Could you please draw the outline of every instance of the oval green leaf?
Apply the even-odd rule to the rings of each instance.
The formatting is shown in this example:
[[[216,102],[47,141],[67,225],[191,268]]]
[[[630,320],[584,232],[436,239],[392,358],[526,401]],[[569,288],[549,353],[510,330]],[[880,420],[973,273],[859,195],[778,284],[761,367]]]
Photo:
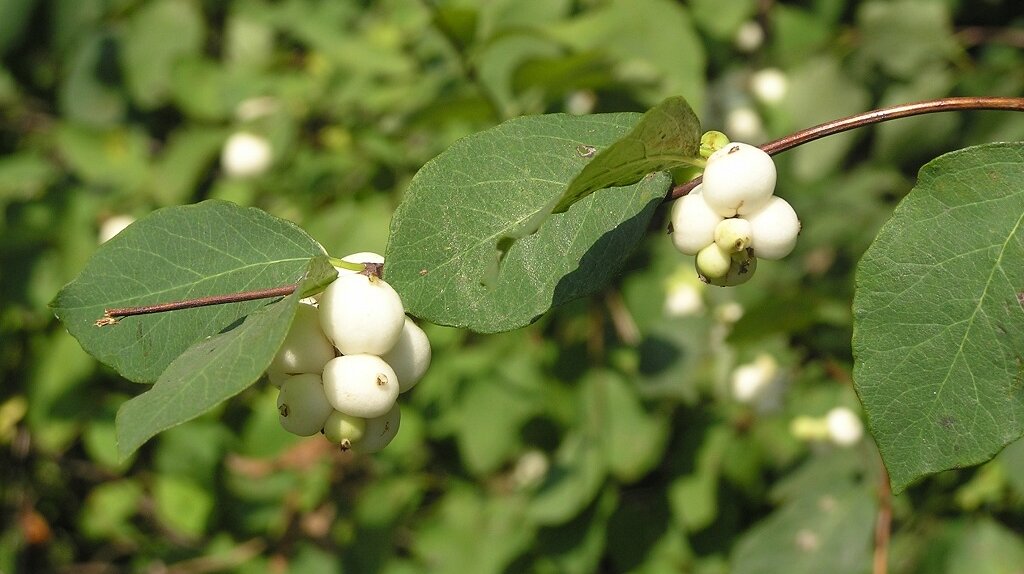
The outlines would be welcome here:
[[[1005,143],[972,147],[941,156],[921,169],[917,186],[898,207],[866,253],[857,270],[853,348],[856,360],[854,378],[871,427],[897,493],[923,475],[985,462],[1024,432],[1024,181],[1024,143]]]
[[[313,287],[325,285],[335,278],[337,273],[325,257],[317,257],[310,262],[307,277],[299,289],[283,299],[272,303],[262,302],[259,309],[243,318],[235,325],[190,347],[170,364],[150,390],[126,402],[120,407],[116,419],[118,451],[122,461],[150,438],[162,431],[197,417],[252,385],[269,366],[286,336],[302,295]]]
[[[115,325],[96,327],[95,322],[108,309],[169,302],[199,297],[281,286],[301,280],[311,258],[325,254],[318,243],[295,225],[254,208],[243,208],[224,201],[208,201],[194,205],[160,209],[133,224],[99,248],[79,276],[63,288],[51,304],[56,314],[86,351],[134,382],[153,382],[176,357],[196,342],[216,334],[266,303],[253,301],[124,318]]]
[[[470,328],[479,332],[506,331],[527,325],[552,307],[599,290],[611,280],[645,234],[649,220],[667,192],[671,180],[666,173],[651,174],[635,184],[590,195],[573,206],[567,213],[550,217],[534,234],[524,234],[507,253],[498,273],[486,288],[482,283],[495,268],[499,239],[512,235],[544,209],[550,210],[571,181],[591,159],[591,150],[605,149],[627,133],[640,120],[640,114],[607,114],[581,117],[560,114],[518,118],[461,140],[419,170],[393,219],[384,276],[401,294],[408,312],[438,324]]]

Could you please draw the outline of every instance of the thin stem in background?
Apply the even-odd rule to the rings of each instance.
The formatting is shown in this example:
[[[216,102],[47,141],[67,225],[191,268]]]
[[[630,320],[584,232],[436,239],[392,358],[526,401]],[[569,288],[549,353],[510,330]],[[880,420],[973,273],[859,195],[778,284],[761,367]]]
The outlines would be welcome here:
[[[892,495],[889,475],[880,457],[879,458],[879,474],[877,491],[878,501],[878,512],[875,525],[874,548],[872,574],[887,574],[888,567],[889,545],[891,534],[892,510]]]
[[[1004,97],[951,97],[894,106],[871,111],[831,121],[808,128],[760,146],[768,154],[773,155],[827,136],[874,124],[901,118],[948,111],[983,110],[1024,111],[1024,98]],[[665,199],[674,200],[687,194],[701,182],[701,178],[697,178],[674,187]]]

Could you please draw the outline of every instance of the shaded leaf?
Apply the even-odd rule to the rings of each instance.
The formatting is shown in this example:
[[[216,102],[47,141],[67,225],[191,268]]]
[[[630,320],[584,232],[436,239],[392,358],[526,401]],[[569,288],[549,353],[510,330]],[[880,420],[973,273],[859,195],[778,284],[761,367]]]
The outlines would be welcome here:
[[[305,287],[326,283],[337,275],[324,256],[310,262],[307,278],[299,289],[281,300],[268,304],[243,318],[239,324],[192,346],[171,363],[150,390],[124,403],[119,410],[116,421],[119,452],[122,458],[127,457],[146,441],[160,432],[201,415],[223,401],[241,392],[255,382],[267,368],[284,340]]]
[[[555,206],[553,213],[562,213],[579,200],[600,189],[631,185],[641,180],[649,173],[671,169],[685,165],[703,165],[699,150],[701,134],[699,120],[685,99],[681,97],[673,97],[664,101],[644,114],[639,123],[625,136],[597,154],[572,181]]]
[[[835,574],[862,574],[869,561],[876,503],[871,491],[863,487],[846,484],[835,486],[832,493],[806,496],[793,500],[744,534],[739,540],[733,553],[731,573],[740,574],[774,574],[779,572],[817,574],[824,572]]]
[[[1022,434],[1024,418],[1024,262],[1024,143],[978,146],[946,154],[923,167],[917,184],[880,232],[858,267],[853,348],[856,359],[854,378],[873,433],[890,474],[894,490],[900,491],[922,475],[983,462]]]
[[[108,309],[159,303],[248,290],[276,287],[296,282],[304,275],[309,258],[324,254],[319,244],[296,226],[257,209],[240,207],[226,202],[208,201],[196,205],[161,209],[143,218],[100,247],[78,277],[62,289],[51,304],[57,316],[90,354],[119,371],[124,377],[140,382],[153,382],[175,358],[195,342],[218,333],[266,302],[254,301],[124,318],[116,325],[99,328],[93,323]]]
[[[384,277],[402,294],[407,311],[431,322],[489,332],[511,330],[530,323],[550,308],[601,289],[612,278],[646,232],[648,222],[667,191],[671,179],[665,174],[652,174],[635,185],[589,196],[567,213],[551,218],[536,233],[516,242],[490,288],[481,282],[496,267],[498,239],[524,231],[530,220],[549,208],[588,160],[580,154],[581,146],[608,147],[638,122],[638,114],[607,114],[582,117],[551,115],[519,118],[463,139],[423,167],[413,181],[392,222]]]

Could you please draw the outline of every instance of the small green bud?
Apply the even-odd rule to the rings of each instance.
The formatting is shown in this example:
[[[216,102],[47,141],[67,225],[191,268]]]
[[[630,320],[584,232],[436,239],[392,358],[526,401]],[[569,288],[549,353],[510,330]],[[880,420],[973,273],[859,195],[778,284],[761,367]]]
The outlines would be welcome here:
[[[700,143],[700,154],[702,158],[707,159],[715,152],[729,144],[731,142],[724,133],[717,131],[711,130],[702,135]]]
[[[734,253],[742,251],[748,248],[751,244],[752,232],[751,224],[746,219],[738,218],[730,218],[722,221],[717,225],[714,234],[715,242],[721,249],[730,253]]]
[[[697,254],[695,262],[696,268],[700,275],[710,280],[724,278],[728,273],[730,269],[732,261],[729,252],[722,249],[715,243],[711,243]]]
[[[711,277],[701,273],[701,278],[711,285],[726,287],[731,286],[736,286],[745,283],[752,277],[757,266],[757,259],[753,254],[750,248],[731,254],[730,259],[730,264],[727,273],[719,277]],[[699,265],[698,272],[701,272]]]

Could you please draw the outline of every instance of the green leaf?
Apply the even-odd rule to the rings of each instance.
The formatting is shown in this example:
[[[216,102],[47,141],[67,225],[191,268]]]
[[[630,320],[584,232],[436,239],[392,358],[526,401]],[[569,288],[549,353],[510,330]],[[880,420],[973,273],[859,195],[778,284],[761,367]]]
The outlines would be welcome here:
[[[1023,433],[1024,413],[1021,384],[1024,373],[1024,143],[1005,143],[972,147],[942,156],[921,169],[917,186],[897,208],[863,258],[857,270],[853,348],[857,360],[853,378],[896,492],[923,475],[984,462]]]
[[[614,372],[595,373],[592,379],[584,383],[588,400],[594,403],[592,408],[599,410],[602,419],[603,439],[602,448],[606,457],[606,463],[610,473],[624,483],[634,482],[642,477],[661,461],[669,429],[664,416],[646,411],[638,398],[636,388]]]
[[[196,205],[161,209],[143,218],[100,247],[80,275],[59,293],[51,304],[57,316],[90,354],[119,371],[124,377],[140,382],[153,382],[175,358],[195,342],[218,333],[266,302],[254,301],[124,318],[118,324],[99,328],[94,323],[109,308],[120,308],[281,286],[300,280],[310,258],[324,254],[318,243],[293,224],[252,208],[242,208],[226,202],[208,201]]]
[[[319,257],[310,262],[306,279],[296,291],[282,300],[268,304],[241,319],[240,323],[217,335],[208,338],[192,346],[171,363],[150,390],[124,403],[118,411],[116,422],[119,454],[124,459],[157,433],[199,416],[223,401],[241,392],[255,382],[267,368],[284,340],[300,299],[309,286],[325,283],[336,276],[336,272],[325,257]]]
[[[969,524],[956,538],[944,572],[954,573],[959,572],[970,572],[974,574],[1013,574],[1020,571],[1021,566],[1024,562],[1024,542],[1018,534],[990,518],[983,518]]]
[[[125,32],[123,47],[123,63],[126,82],[136,102],[143,108],[153,108],[164,102],[171,93],[172,73],[176,64],[186,57],[198,54],[202,49],[205,33],[204,17],[194,3],[171,0],[159,0],[144,5],[133,15]]]
[[[830,494],[803,496],[790,502],[741,536],[733,554],[731,571],[735,574],[771,574],[782,572],[793,574],[818,574],[825,571],[834,574],[862,574],[870,556],[870,545],[875,517],[876,501],[870,490],[864,487],[846,484],[835,486]]]
[[[157,474],[154,480],[153,494],[156,514],[160,521],[178,532],[197,539],[204,533],[214,507],[213,491],[203,487],[186,478],[172,475]]]
[[[588,160],[579,151],[589,145],[599,149],[612,144],[640,120],[638,114],[610,114],[580,117],[560,115],[523,117],[463,139],[423,167],[414,179],[392,222],[384,277],[401,293],[408,312],[438,324],[465,327],[482,332],[507,331],[530,323],[550,308],[599,290],[612,278],[646,232],[648,222],[667,191],[671,179],[665,174],[652,174],[636,185],[592,195],[564,214],[550,219],[538,232],[515,243],[490,289],[480,283],[496,263],[496,241],[514,232],[552,203]]]
[[[699,154],[701,131],[699,120],[685,99],[681,97],[673,97],[664,101],[644,114],[640,121],[627,135],[596,155],[572,181],[555,206],[553,213],[564,213],[573,204],[592,193],[605,188],[631,185],[642,180],[649,173],[671,169],[685,165],[701,166],[703,162]]]

